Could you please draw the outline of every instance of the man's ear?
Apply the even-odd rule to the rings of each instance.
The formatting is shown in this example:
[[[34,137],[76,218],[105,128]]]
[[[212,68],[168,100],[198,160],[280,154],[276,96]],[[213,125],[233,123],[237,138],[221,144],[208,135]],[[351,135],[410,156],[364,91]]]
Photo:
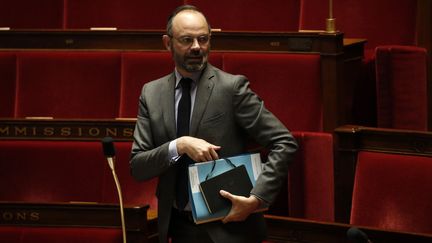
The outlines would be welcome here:
[[[163,39],[162,37],[163,43],[165,47],[168,51],[171,51],[171,44],[170,37],[167,35],[163,35]]]

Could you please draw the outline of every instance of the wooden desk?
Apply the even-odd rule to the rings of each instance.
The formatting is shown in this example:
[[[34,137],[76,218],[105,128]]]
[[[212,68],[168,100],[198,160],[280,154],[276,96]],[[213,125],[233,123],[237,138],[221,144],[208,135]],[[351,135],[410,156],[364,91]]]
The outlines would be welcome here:
[[[0,49],[48,49],[93,50],[165,50],[161,40],[166,31],[162,30],[110,30],[106,31],[86,30],[51,30],[14,30],[0,31]],[[212,34],[212,50],[231,51],[260,51],[283,52],[296,52],[335,53],[343,51],[344,46],[350,46],[356,42],[364,42],[364,40],[358,39],[351,39],[344,42],[342,33],[336,33],[330,34],[323,32],[256,32],[234,31],[214,31]]]
[[[35,203],[13,202],[0,202],[0,226],[24,226],[47,227],[58,227],[62,226],[79,227],[114,228],[121,230],[121,223],[119,205],[76,202],[78,203]],[[125,221],[126,225],[128,242],[135,243],[157,242],[157,232],[156,215],[153,213],[148,213],[148,206],[137,206],[135,207],[125,207]]]

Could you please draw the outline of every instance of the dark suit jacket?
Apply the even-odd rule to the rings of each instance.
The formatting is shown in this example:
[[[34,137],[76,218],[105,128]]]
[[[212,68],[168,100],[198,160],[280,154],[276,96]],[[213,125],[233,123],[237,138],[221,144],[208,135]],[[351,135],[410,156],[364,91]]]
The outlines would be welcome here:
[[[245,152],[248,139],[252,139],[270,150],[264,169],[251,193],[265,201],[271,203],[276,197],[282,182],[287,173],[289,163],[292,159],[297,146],[296,142],[290,133],[278,119],[264,107],[264,102],[254,93],[250,90],[248,81],[244,76],[228,74],[208,64],[197,84],[197,91],[191,120],[190,135],[222,147],[219,153],[219,157],[233,156]],[[138,119],[136,124],[130,164],[132,175],[138,180],[145,180],[158,176],[159,180],[157,192],[158,202],[158,222],[160,242],[166,242],[171,210],[175,195],[176,166],[171,166],[168,157],[168,148],[169,142],[176,138],[175,109],[174,105],[175,83],[175,75],[173,73],[157,80],[148,83],[144,85],[139,101]],[[223,224],[219,222],[204,224],[200,226],[205,228],[215,242],[255,242],[265,237],[265,226],[262,214],[253,214],[244,222]]]

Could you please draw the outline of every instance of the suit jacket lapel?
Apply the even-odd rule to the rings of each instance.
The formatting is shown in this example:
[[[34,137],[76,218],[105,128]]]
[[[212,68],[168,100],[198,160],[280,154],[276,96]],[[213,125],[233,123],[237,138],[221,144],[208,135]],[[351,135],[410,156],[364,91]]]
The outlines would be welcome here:
[[[164,125],[167,130],[168,135],[171,140],[176,138],[176,134],[175,105],[175,77],[174,72],[173,74],[169,76],[167,81],[163,86],[161,92],[162,95],[160,97],[161,101],[161,105],[163,117]]]
[[[193,112],[191,121],[190,130],[190,136],[196,136],[197,134],[200,122],[202,119],[204,112],[206,108],[214,86],[214,79],[213,81],[214,73],[214,68],[208,63],[197,85],[197,90]]]

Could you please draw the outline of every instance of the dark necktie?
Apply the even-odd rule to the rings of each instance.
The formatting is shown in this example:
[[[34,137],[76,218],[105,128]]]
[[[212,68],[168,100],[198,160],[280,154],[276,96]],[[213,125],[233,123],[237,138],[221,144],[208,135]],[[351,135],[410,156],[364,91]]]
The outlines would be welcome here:
[[[190,91],[192,79],[184,78],[179,82],[182,88],[182,95],[178,105],[177,126],[177,137],[185,136],[189,135],[189,128],[191,109],[191,100]],[[188,190],[188,166],[191,162],[191,159],[187,155],[183,155],[177,162],[179,167],[178,169],[177,176],[176,201],[178,209],[183,210],[187,203],[189,199]]]

